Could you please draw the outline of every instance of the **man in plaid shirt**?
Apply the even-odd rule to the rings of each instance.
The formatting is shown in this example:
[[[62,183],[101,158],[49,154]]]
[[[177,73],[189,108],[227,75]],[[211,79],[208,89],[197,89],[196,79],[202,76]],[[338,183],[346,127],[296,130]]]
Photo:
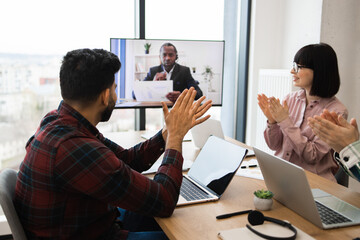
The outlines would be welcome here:
[[[210,117],[199,118],[211,107],[211,100],[201,105],[204,97],[194,102],[196,91],[192,88],[182,93],[170,112],[163,102],[163,109],[166,126],[152,138],[129,149],[125,149],[103,136],[95,126],[101,121],[107,121],[110,117],[116,101],[114,74],[119,70],[121,65],[117,56],[107,51],[99,49],[79,49],[67,53],[63,60],[60,72],[60,86],[63,99],[58,108],[45,116],[35,134],[26,144],[26,155],[20,167],[16,185],[14,203],[26,233],[29,239],[131,239],[131,235],[116,222],[119,212],[117,207],[146,216],[168,217],[172,215],[177,202],[182,179],[182,141],[184,136],[191,127],[204,121]],[[163,161],[152,181],[140,173],[150,168],[165,150]],[[151,233],[145,233],[150,238]],[[155,234],[153,238],[160,237]]]
[[[350,123],[345,120],[340,114],[339,116],[334,112],[329,112],[326,108],[320,116],[315,116],[312,118],[308,118],[309,124],[313,130],[316,135],[325,142],[336,151],[334,157],[337,162],[343,169],[348,175],[359,181],[360,181],[360,147],[359,132],[357,124],[354,118],[350,120]]]

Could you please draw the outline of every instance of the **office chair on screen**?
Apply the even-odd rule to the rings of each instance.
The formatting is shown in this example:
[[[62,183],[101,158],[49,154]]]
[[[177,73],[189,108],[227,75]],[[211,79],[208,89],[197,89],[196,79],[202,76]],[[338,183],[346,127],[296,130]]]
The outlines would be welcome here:
[[[17,172],[12,169],[4,169],[0,174],[0,204],[6,217],[8,223],[11,230],[12,234],[14,240],[25,240],[27,239],[21,223],[16,211],[12,200],[14,195],[17,176]]]

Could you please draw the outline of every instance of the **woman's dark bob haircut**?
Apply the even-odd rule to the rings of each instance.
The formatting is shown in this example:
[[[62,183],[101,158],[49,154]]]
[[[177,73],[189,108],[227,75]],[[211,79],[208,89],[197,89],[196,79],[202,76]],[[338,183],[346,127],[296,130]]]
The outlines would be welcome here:
[[[334,96],[338,92],[340,85],[340,78],[339,73],[336,53],[331,46],[325,43],[321,43],[317,44],[313,44],[302,47],[296,54],[293,61],[300,65],[303,65],[313,70],[314,74],[312,87],[310,91],[310,95],[325,98],[329,98]]]

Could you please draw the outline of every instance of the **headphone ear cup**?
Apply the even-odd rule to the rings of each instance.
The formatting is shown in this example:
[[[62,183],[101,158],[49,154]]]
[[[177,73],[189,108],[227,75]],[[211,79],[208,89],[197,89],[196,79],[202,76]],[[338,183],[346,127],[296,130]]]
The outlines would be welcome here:
[[[260,225],[264,223],[265,219],[264,215],[259,211],[253,210],[255,211],[251,211],[248,215],[248,220],[251,225]]]

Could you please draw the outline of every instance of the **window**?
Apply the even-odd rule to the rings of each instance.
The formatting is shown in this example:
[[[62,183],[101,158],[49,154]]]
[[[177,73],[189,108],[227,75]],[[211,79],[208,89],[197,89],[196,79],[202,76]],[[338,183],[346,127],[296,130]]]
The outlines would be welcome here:
[[[146,1],[145,12],[145,30],[146,38],[151,39],[166,39],[211,40],[223,40],[224,6],[224,0],[181,0],[157,0],[155,1]],[[146,113],[147,129],[149,128],[153,129],[157,126],[163,126],[158,122],[163,120],[158,117],[162,113],[162,109],[147,109]],[[209,110],[212,118],[220,120],[221,107],[214,107]]]
[[[17,167],[24,157],[26,142],[35,132],[43,116],[51,110],[56,109],[61,99],[59,84],[59,73],[62,57],[70,50],[81,48],[101,48],[110,50],[110,37],[135,38],[135,0],[106,0],[102,1],[88,0],[56,0],[52,1],[44,0],[3,0],[1,6],[0,22],[5,23],[1,25],[0,52],[0,168],[11,167]],[[171,0],[146,1],[146,38],[163,38],[217,40],[223,40],[223,9],[224,1],[216,0],[179,1]],[[109,123],[99,123],[98,127],[101,132],[115,131],[126,131],[134,128],[134,110],[115,109]],[[156,130],[163,126],[162,109],[147,109],[147,129]],[[220,120],[220,107],[211,109],[211,115]]]
[[[146,1],[145,13],[146,38],[153,39],[180,39],[203,40],[223,40],[224,5],[224,0],[181,0],[157,0],[155,1]]]
[[[68,51],[80,48],[101,48],[109,50],[111,37],[126,37],[131,38],[135,37],[134,0],[105,0],[100,2],[92,0],[58,0],[54,1],[40,0],[3,0],[1,6],[0,22],[2,22],[0,44],[0,168],[9,167],[16,167],[22,161],[25,154],[25,143],[36,130],[42,117],[51,110],[56,109],[61,99],[59,84],[59,71],[62,58]],[[133,128],[134,110],[115,110],[110,122],[106,125],[99,126],[100,130],[121,130]]]

